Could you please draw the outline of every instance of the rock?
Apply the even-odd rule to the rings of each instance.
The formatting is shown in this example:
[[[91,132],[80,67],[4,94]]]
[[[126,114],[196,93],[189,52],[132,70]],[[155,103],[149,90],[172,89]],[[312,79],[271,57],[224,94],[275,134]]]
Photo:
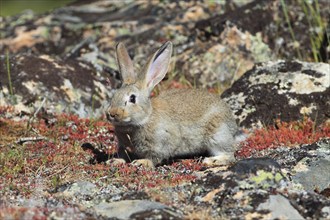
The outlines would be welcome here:
[[[225,13],[217,15],[208,19],[203,19],[196,23],[196,28],[204,33],[202,40],[210,39],[210,36],[216,36],[220,34],[226,21],[230,21],[244,31],[247,31],[253,34],[263,31],[263,28],[269,25],[273,20],[272,14],[274,13],[270,2],[264,1],[252,1],[250,2],[244,1],[244,3],[249,3],[238,7],[236,11],[229,11]],[[245,22],[252,24],[253,25],[246,26]],[[239,14],[244,14],[244,16],[239,16]],[[257,24],[256,19],[259,19]]]
[[[270,215],[268,219],[305,219],[299,213],[290,203],[286,198],[281,195],[270,195],[268,200],[264,203],[260,204],[257,209],[259,211],[265,210],[269,210],[270,211]]]
[[[66,188],[61,190],[63,190],[62,195],[64,195],[66,197],[79,197],[84,196],[84,197],[93,195],[93,194],[97,192],[98,190],[96,185],[90,182],[86,181],[80,181],[64,187]]]
[[[307,162],[308,165],[307,170],[302,170],[298,171],[296,170],[297,173],[293,176],[293,181],[294,181],[301,184],[306,190],[311,191],[317,190],[319,192],[324,190],[325,189],[330,187],[330,157],[329,157],[325,159],[319,159],[315,161],[308,162],[308,160],[301,161],[296,167],[299,166],[304,166]]]
[[[310,40],[314,33],[325,33],[320,47],[323,51],[319,58],[327,62],[329,52],[326,32],[322,26],[309,27],[309,20],[295,1],[286,1],[296,41],[292,40],[283,11],[282,1],[237,0],[229,1],[80,1],[44,14],[36,15],[29,11],[10,17],[0,17],[1,26],[0,48],[8,53],[0,55],[0,105],[9,105],[13,103],[21,115],[31,116],[39,106],[45,108],[46,123],[50,129],[58,127],[54,115],[60,112],[73,112],[82,117],[100,116],[120,82],[114,50],[116,42],[122,41],[127,45],[128,51],[138,69],[145,63],[146,57],[168,39],[174,43],[173,59],[167,80],[173,80],[197,87],[212,87],[219,93],[244,74],[223,96],[234,110],[242,126],[248,128],[271,124],[277,119],[284,121],[298,120],[306,115],[320,123],[329,118],[329,64],[294,61],[273,61],[280,57],[305,60],[317,60],[311,50]],[[82,143],[75,141],[73,148],[80,144],[87,152],[78,151],[77,161],[73,167],[58,171],[47,161],[38,170],[30,169],[30,160],[35,160],[33,143],[23,147],[24,152],[17,154],[17,166],[0,187],[4,188],[0,193],[0,218],[8,218],[95,219],[255,219],[280,218],[282,214],[289,218],[326,219],[330,217],[330,189],[327,185],[327,173],[329,150],[327,139],[316,143],[298,146],[283,146],[263,152],[268,158],[251,158],[238,161],[232,167],[203,167],[195,161],[191,164],[185,160],[169,165],[160,166],[152,170],[117,164],[102,165],[109,157],[105,149],[111,142],[98,144],[98,129],[87,134],[95,140]],[[63,142],[73,143],[69,133],[51,141],[52,145],[40,144],[44,148],[53,146],[56,153]],[[319,0],[320,18],[328,18],[327,1]],[[75,172],[76,168],[83,172],[82,177],[85,181],[74,180],[71,172]],[[80,126],[70,122],[66,127],[78,131]],[[17,145],[10,145],[12,157],[16,157]],[[47,184],[40,185],[36,180],[35,175],[45,179]],[[52,191],[47,188],[59,182],[64,184]],[[306,8],[315,7],[310,1],[302,1]],[[42,134],[46,131],[32,129],[31,132]],[[318,185],[314,191],[315,180],[309,180],[311,176],[315,177]],[[5,154],[1,154],[5,164],[9,165]],[[307,49],[300,57],[299,49]],[[26,152],[30,158],[21,158]],[[25,125],[19,131],[26,131]]]
[[[327,208],[330,204],[326,196],[326,189],[321,192],[322,188],[315,191],[306,192],[294,179],[295,172],[293,168],[303,161],[318,161],[326,158],[329,140],[326,138],[315,143],[301,146],[270,149],[265,154],[270,158],[251,158],[240,160],[226,170],[221,170],[211,171],[205,170],[198,180],[195,181],[192,187],[195,189],[195,197],[194,202],[201,204],[211,204],[212,208],[212,215],[216,216],[220,214],[224,218],[249,218],[282,219],[281,216],[285,219],[305,219],[328,218]],[[321,172],[320,176],[325,176],[324,180],[329,180],[328,173]],[[326,170],[328,166],[324,166]],[[318,172],[314,169],[314,173]]]
[[[274,159],[268,158],[247,158],[249,159],[244,159],[237,162],[232,166],[228,169],[239,174],[244,174],[255,173],[259,170],[272,171],[280,171],[280,166]]]
[[[3,18],[3,22],[6,29],[0,42],[4,49],[8,49],[9,60],[14,101],[7,77],[7,55],[1,55],[0,76],[0,105],[15,104],[16,110],[32,113],[42,104],[43,98],[46,98],[45,108],[54,108],[56,112],[73,112],[82,117],[97,117],[101,115],[111,98],[113,91],[120,83],[114,49],[116,42],[121,41],[126,43],[130,55],[134,60],[138,68],[145,64],[145,56],[150,54],[166,40],[172,40],[174,44],[173,69],[169,71],[169,77],[178,80],[185,76],[190,84],[195,83],[201,87],[213,87],[220,84],[227,85],[252,67],[254,63],[270,60],[272,54],[269,48],[262,40],[262,36],[242,31],[228,23],[219,39],[206,42],[199,41],[197,37],[199,33],[195,31],[195,23],[202,19],[206,19],[224,10],[221,4],[214,4],[210,7],[202,2],[174,2],[170,4],[156,4],[152,2],[141,2],[105,4],[94,2],[71,5],[44,15],[35,16],[30,11],[19,15],[15,18],[11,17]],[[125,23],[133,17],[136,18],[136,22]],[[59,21],[66,24],[59,26]],[[171,12],[163,16],[165,11]]]
[[[330,142],[330,138],[323,138],[318,141],[314,143],[308,144],[304,144],[292,147],[284,146],[279,147],[272,149],[267,149],[265,153],[268,157],[275,158],[276,158],[277,164],[278,162],[282,169],[283,168],[289,169],[293,169],[293,167],[297,165],[297,163],[305,158],[305,160],[313,158],[324,158],[327,154],[328,150],[327,150]]]
[[[294,184],[298,184],[306,190],[309,191],[314,191],[321,192],[326,189],[330,187],[330,174],[329,170],[330,164],[330,138],[324,138],[312,144],[302,144],[304,145],[289,148],[287,147],[281,147],[267,151],[270,151],[266,154],[270,157],[275,158],[281,168],[286,170],[290,175]]]
[[[250,189],[258,189],[256,188],[267,189],[276,187],[279,188],[283,188],[287,186],[287,182],[285,177],[284,176],[281,172],[268,172],[262,169],[257,171],[255,175],[250,175],[246,180],[244,179],[239,182],[239,186],[243,189],[245,188]]]
[[[297,192],[297,189],[296,192],[292,192],[287,195],[287,198],[290,199],[291,203],[299,212],[305,219],[329,219],[330,215],[326,212],[327,208],[325,208],[325,212],[322,211],[324,207],[329,207],[330,205],[330,200],[323,196],[321,196],[315,193],[303,191]]]
[[[75,60],[68,60],[54,59],[47,55],[35,56],[34,55],[20,54],[12,57],[8,60],[11,64],[11,78],[14,94],[10,96],[10,91],[5,86],[0,94],[0,105],[13,104],[18,110],[33,113],[38,107],[53,108],[58,112],[72,112],[77,114],[81,117],[92,115],[98,116],[102,114],[103,102],[112,96],[110,89],[107,88],[106,77],[104,73],[99,75],[95,74],[93,68],[89,65],[83,62]],[[5,58],[1,57],[0,73],[7,72],[6,62],[4,62]],[[7,74],[0,74],[0,80],[4,85],[8,85]],[[32,104],[33,108],[29,108]]]
[[[330,216],[330,206],[326,206],[321,209],[323,210],[321,210],[324,216]]]
[[[330,187],[330,156],[326,157],[328,158],[323,158],[311,159],[307,158],[300,161],[294,168],[295,173],[293,176],[293,181],[300,184],[304,187],[305,190],[311,191],[315,191],[315,190],[319,192],[323,191],[325,189]]]
[[[265,125],[273,125],[277,119],[285,122],[299,120],[306,116],[316,120],[317,124],[324,122],[329,119],[330,111],[330,65],[325,63],[311,63],[296,61],[278,61],[274,62],[267,62],[256,65],[232,85],[232,87],[224,92],[221,97],[227,101],[233,110],[235,116],[238,120],[241,126],[249,128],[252,127],[261,127]]]
[[[309,55],[307,54],[302,54],[301,51],[308,51],[312,54],[311,40],[310,36],[319,36],[322,40],[322,31],[316,29],[320,28],[323,29],[324,33],[323,42],[316,50],[320,50],[319,59],[324,62],[327,62],[330,56],[330,50],[327,49],[329,44],[328,40],[329,26],[323,28],[314,26],[310,29],[310,24],[306,22],[291,23],[290,27],[287,26],[287,22],[283,22],[285,15],[285,10],[292,12],[291,21],[299,19],[302,21],[307,21],[311,19],[310,14],[305,11],[304,7],[312,7],[312,3],[297,4],[293,1],[281,2],[266,1],[260,0],[256,0],[252,1],[239,1],[242,3],[234,10],[229,10],[224,13],[219,13],[212,17],[198,21],[196,24],[196,28],[201,34],[197,36],[203,41],[208,41],[221,35],[225,25],[229,22],[243,32],[247,32],[253,35],[260,34],[264,42],[270,47],[272,51],[275,51],[283,57],[287,59],[292,59],[292,55],[301,58]],[[317,2],[322,5],[320,8],[318,16],[322,16],[323,13],[327,18],[329,12],[326,12],[327,5],[325,0]],[[226,7],[235,7],[234,4],[231,0]],[[295,37],[293,38],[289,31],[295,32]],[[283,10],[278,10],[280,8]]]
[[[219,36],[220,40],[214,42],[210,46],[210,42],[199,45],[206,50],[201,52],[199,48],[193,48],[193,50],[190,54],[184,53],[178,56],[178,64],[181,68],[181,72],[189,81],[193,81],[198,86],[206,88],[209,87],[213,87],[218,84],[222,84],[232,82],[241,76],[244,72],[253,67],[254,63],[269,61],[273,56],[268,46],[262,40],[260,35],[253,35],[248,32],[243,32],[235,26],[229,24],[224,26],[222,34]]]
[[[102,202],[99,204],[94,206],[93,209],[95,210],[96,214],[107,218],[128,219],[133,215],[137,215],[138,213],[142,213],[151,212],[155,210],[162,210],[170,207],[168,207],[160,203],[146,200],[122,200],[124,201],[112,202],[113,203]]]
[[[145,219],[164,219],[179,220],[183,219],[182,215],[175,212],[171,210],[167,209],[163,209],[159,210],[157,209],[155,210],[149,210],[136,213],[132,215],[131,216],[132,219],[144,220]]]
[[[117,88],[120,83],[114,51],[115,42],[122,41],[126,43],[130,54],[139,69],[145,62],[145,55],[150,54],[166,40],[171,40],[174,44],[173,68],[169,72],[169,79],[182,80],[183,76],[186,83],[200,87],[209,87],[226,88],[257,62],[263,62],[276,59],[277,50],[284,54],[297,48],[283,42],[291,42],[289,31],[285,28],[275,29],[281,23],[276,19],[284,19],[281,6],[278,2],[256,1],[213,2],[208,4],[202,1],[184,1],[167,3],[145,2],[144,1],[119,3],[96,1],[80,3],[73,3],[68,6],[37,16],[30,11],[11,17],[2,18],[2,37],[0,41],[1,47],[9,52],[13,88],[17,109],[32,112],[29,106],[39,107],[46,95],[46,107],[53,106],[57,112],[74,112],[84,117],[99,116],[112,97],[112,90]],[[0,69],[0,105],[7,105],[13,103],[7,77],[8,71],[6,65],[7,55],[2,55]],[[304,30],[297,38],[301,39],[300,47],[311,48],[309,35],[304,32],[323,31],[322,27],[308,28],[306,19],[299,19],[299,25],[293,26],[293,30],[300,29]],[[320,2],[320,14],[328,15],[324,2]],[[307,16],[298,9],[299,14],[298,18]],[[295,4],[288,3],[288,7],[296,7]],[[307,106],[306,112],[315,106]],[[280,30],[283,36],[277,36]],[[108,77],[111,85],[107,86]]]

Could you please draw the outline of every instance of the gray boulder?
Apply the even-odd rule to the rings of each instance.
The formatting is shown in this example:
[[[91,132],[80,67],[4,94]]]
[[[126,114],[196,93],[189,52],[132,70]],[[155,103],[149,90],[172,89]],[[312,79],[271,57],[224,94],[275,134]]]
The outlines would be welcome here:
[[[319,146],[316,150],[310,151],[309,157],[306,157],[299,161],[293,169],[294,170],[293,181],[302,185],[305,190],[310,191],[318,191],[320,192],[330,187],[330,139],[325,139],[316,144]]]
[[[263,210],[267,210],[271,212],[269,214],[266,219],[296,219],[296,220],[300,219],[304,219],[299,213],[290,203],[290,201],[281,195],[270,195],[268,200],[264,203],[260,204],[257,209],[259,211]]]
[[[168,209],[170,208],[160,203],[146,200],[122,200],[124,201],[111,202],[113,203],[102,202],[99,204],[93,207],[93,208],[97,214],[103,217],[109,218],[124,219],[131,219],[135,214],[135,216],[143,213],[145,216],[148,213],[154,212],[154,214],[157,214],[156,209],[159,213],[160,210]],[[172,216],[173,213],[169,211],[168,213],[172,218],[178,219],[180,217],[178,216]],[[166,216],[169,217],[168,215]]]

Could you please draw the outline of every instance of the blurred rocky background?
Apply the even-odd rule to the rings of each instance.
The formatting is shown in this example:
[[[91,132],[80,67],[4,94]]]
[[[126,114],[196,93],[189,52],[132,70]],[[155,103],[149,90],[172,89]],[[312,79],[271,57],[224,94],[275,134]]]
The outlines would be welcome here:
[[[0,72],[0,105],[10,104],[25,112],[32,112],[42,105],[57,112],[74,112],[83,117],[100,116],[120,81],[117,70],[114,49],[115,44],[120,41],[125,43],[138,69],[145,63],[147,56],[157,49],[164,41],[171,40],[174,44],[174,55],[172,59],[171,69],[163,83],[168,87],[202,87],[221,93],[232,85],[232,83],[258,63],[277,60],[297,60],[305,62],[328,62],[329,56],[329,6],[328,1],[282,1],[278,0],[270,1],[255,0],[221,1],[87,1],[72,1],[66,6],[55,9],[50,12],[35,14],[30,9],[13,16],[1,17],[0,36],[1,59]],[[283,66],[282,71],[291,71],[290,67]],[[328,72],[329,66],[324,66],[322,71]],[[321,80],[326,88],[330,82]],[[7,6],[8,1],[2,1],[2,6]],[[1,11],[6,13],[6,9],[2,7]]]
[[[328,0],[279,0],[139,1],[82,0],[38,1],[0,0],[0,219],[206,219],[330,219],[330,66],[329,27],[330,7]],[[143,66],[148,56],[169,39],[175,45],[169,74],[155,90],[155,95],[169,88],[204,88],[221,96],[230,106],[239,124],[250,135],[235,154],[239,161],[227,167],[206,167],[197,159],[180,161],[151,170],[129,165],[117,166],[106,163],[116,149],[116,140],[112,126],[103,119],[104,111],[120,83],[114,48],[117,42],[124,42],[138,70]]]

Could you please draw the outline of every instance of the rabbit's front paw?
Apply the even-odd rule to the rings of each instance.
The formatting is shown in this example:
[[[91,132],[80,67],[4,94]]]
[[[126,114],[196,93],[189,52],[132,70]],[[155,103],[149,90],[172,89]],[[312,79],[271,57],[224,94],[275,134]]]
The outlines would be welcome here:
[[[154,169],[155,167],[152,161],[148,159],[137,159],[139,160],[134,160],[132,163],[132,165],[137,166],[141,166],[149,168]]]
[[[124,159],[120,158],[113,158],[109,160],[108,159],[107,164],[116,165],[114,166],[119,165],[127,163],[126,162]]]
[[[228,165],[235,160],[234,156],[231,154],[227,153],[223,153],[216,156],[210,157],[206,157],[202,162],[208,166],[221,166]]]

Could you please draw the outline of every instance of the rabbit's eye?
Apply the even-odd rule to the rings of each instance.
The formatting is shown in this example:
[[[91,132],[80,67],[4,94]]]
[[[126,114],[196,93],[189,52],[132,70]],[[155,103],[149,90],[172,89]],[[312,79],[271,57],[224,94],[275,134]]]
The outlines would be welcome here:
[[[133,93],[132,96],[131,94],[129,100],[131,103],[135,103],[136,101],[136,97]]]

